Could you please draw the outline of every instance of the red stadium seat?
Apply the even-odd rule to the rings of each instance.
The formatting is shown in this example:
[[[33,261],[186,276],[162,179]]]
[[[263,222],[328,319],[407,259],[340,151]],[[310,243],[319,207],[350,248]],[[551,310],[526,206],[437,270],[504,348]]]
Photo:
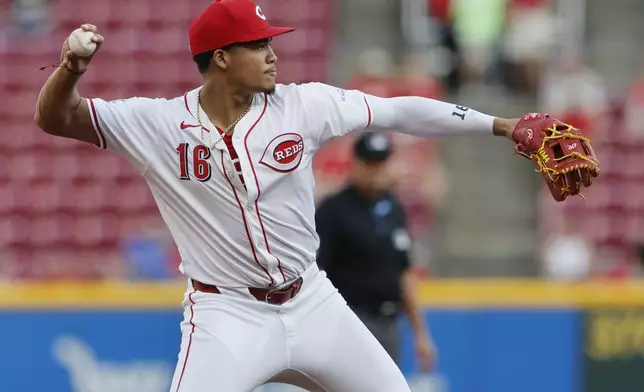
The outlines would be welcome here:
[[[61,209],[63,196],[60,191],[59,183],[54,180],[35,181],[30,183],[30,193],[29,197],[32,210],[37,216],[41,216],[44,214],[52,213]]]
[[[85,144],[79,141],[67,138],[56,137],[42,133],[36,132],[31,141],[31,146],[36,145],[42,142],[49,148],[58,152],[68,151],[72,151],[76,150],[79,146]]]
[[[10,173],[11,171],[9,166],[11,159],[11,158],[8,154],[8,152],[0,150],[0,184],[2,184],[9,180],[11,177]]]
[[[105,44],[101,49],[101,53],[103,53],[103,57],[114,55],[119,55],[121,56],[136,53],[136,49],[138,48],[138,42],[140,35],[140,31],[135,28],[130,26],[111,30],[106,40]],[[98,60],[93,66],[100,63]]]
[[[29,218],[14,213],[13,215],[7,216],[0,220],[0,244],[12,246],[13,245],[24,245],[28,243],[30,227],[30,222]]]
[[[192,2],[186,1],[171,1],[163,4],[163,6],[155,7],[154,11],[150,16],[149,20],[155,22],[171,25],[178,25],[185,28],[185,27],[191,20],[195,16],[191,13],[190,4]]]
[[[124,24],[126,26],[142,26],[150,17],[155,10],[155,3],[151,1],[112,0],[110,3],[111,11],[110,16],[111,20]]]
[[[50,246],[58,242],[63,232],[60,227],[64,225],[64,222],[61,216],[51,215],[40,215],[33,218],[31,225],[29,236],[30,241],[35,247]]]
[[[137,62],[137,66],[138,83],[145,84],[151,86],[168,83],[169,84],[173,84],[179,81],[179,75],[181,72],[180,64],[171,56],[163,57],[151,56],[142,58]]]
[[[0,217],[4,217],[14,211],[15,199],[15,189],[14,191],[15,184],[11,182],[5,181],[0,181]],[[1,222],[2,218],[0,218]]]
[[[101,182],[95,181],[85,182],[74,187],[74,194],[76,211],[82,214],[90,213],[100,211],[104,206],[109,198],[114,196],[103,186]]]
[[[75,6],[76,12],[76,16],[75,20],[79,26],[84,23],[90,23],[96,25],[100,32],[106,29],[106,25],[110,17],[112,1],[90,1],[92,2],[84,1],[77,2]]]
[[[3,105],[5,105],[9,115],[15,119],[23,120],[32,124],[35,111],[35,106],[39,91],[35,89],[27,90],[29,89],[20,89],[12,91],[6,98],[3,102]]]
[[[60,24],[74,24],[78,26],[85,22],[79,21],[79,15],[74,11],[85,2],[78,0],[58,0],[53,8],[55,20]]]
[[[73,152],[61,152],[57,151],[52,157],[51,163],[52,177],[55,181],[74,180],[79,177],[80,167],[79,159],[78,155]]]
[[[139,48],[142,53],[148,53],[167,56],[183,54],[189,56],[189,48],[188,37],[183,26],[177,27],[171,26],[156,30],[145,30],[141,32],[139,38],[142,43]],[[178,63],[177,55],[172,59]]]
[[[24,120],[21,122],[29,124],[27,126],[23,125],[22,128],[18,125],[21,121],[13,119],[12,120],[3,131],[7,133],[6,138],[1,139],[7,143],[3,146],[15,154],[22,154],[27,151],[28,151],[38,144],[37,140],[42,136],[40,131],[33,124],[33,120],[28,121]]]
[[[125,185],[119,187],[115,196],[118,201],[118,207],[124,214],[135,213],[145,210],[150,205],[152,201],[151,195],[149,189],[145,183],[138,181],[132,181]]]
[[[0,52],[0,86],[6,87],[11,81],[12,77],[10,69],[10,64],[11,60],[8,55],[5,55]]]

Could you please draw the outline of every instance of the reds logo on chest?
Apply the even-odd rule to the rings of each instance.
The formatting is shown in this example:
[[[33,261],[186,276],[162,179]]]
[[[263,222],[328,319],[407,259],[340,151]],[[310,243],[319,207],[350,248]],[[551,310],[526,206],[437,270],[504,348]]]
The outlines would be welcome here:
[[[299,165],[302,159],[304,150],[304,144],[303,139],[298,133],[286,133],[275,137],[268,145],[260,161],[261,164],[271,169],[281,173],[286,173],[295,170]]]

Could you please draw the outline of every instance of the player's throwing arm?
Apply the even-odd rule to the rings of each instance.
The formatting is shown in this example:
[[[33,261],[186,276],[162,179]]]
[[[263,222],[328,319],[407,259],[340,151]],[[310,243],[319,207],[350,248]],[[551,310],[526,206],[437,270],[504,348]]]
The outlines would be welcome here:
[[[103,37],[99,35],[96,27],[90,24],[84,24],[66,39],[62,47],[59,67],[51,75],[41,90],[36,106],[35,119],[36,124],[44,131],[52,135],[65,137],[99,145],[99,137],[93,128],[87,101],[80,96],[76,87],[80,77],[84,74],[93,58],[100,49],[104,41]]]

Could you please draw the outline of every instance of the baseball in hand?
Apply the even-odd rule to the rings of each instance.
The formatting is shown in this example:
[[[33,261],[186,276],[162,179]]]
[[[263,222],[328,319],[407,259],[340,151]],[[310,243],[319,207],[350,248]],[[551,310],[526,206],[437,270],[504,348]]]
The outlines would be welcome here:
[[[78,28],[71,33],[68,39],[69,48],[74,54],[80,57],[88,57],[92,55],[96,48],[97,44],[91,40],[94,35],[93,31],[86,31],[80,28]]]

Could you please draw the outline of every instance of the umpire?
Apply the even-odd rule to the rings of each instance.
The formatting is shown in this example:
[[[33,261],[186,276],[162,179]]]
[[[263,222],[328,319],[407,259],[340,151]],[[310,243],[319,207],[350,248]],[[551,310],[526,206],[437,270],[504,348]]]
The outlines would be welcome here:
[[[316,214],[316,225],[320,240],[318,263],[346,300],[349,305],[395,361],[398,363],[399,346],[397,317],[403,310],[409,318],[414,332],[416,349],[423,370],[430,370],[434,361],[435,351],[433,343],[423,319],[415,293],[415,277],[410,269],[409,252],[411,240],[406,228],[403,208],[391,192],[392,182],[387,171],[387,164],[391,151],[390,141],[385,135],[377,133],[364,133],[356,141],[354,147],[354,157],[348,186],[338,193],[327,198],[318,206]]]

